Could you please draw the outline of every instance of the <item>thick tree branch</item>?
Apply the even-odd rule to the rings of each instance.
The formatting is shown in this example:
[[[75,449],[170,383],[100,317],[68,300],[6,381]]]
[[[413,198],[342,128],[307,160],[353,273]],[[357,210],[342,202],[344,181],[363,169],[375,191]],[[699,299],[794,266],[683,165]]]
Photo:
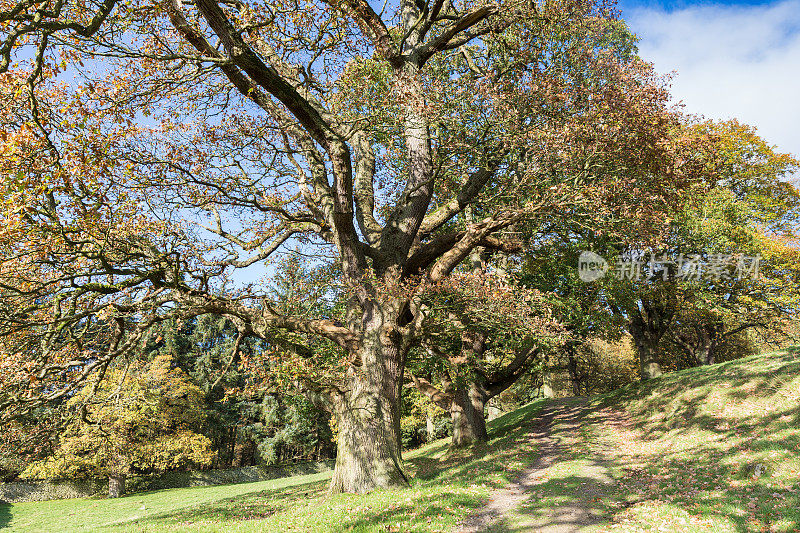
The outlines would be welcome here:
[[[386,26],[380,17],[372,8],[366,0],[342,0],[341,3],[330,0],[325,1],[335,9],[341,6],[345,7],[345,11],[355,20],[361,30],[370,40],[381,58],[388,60],[391,65],[395,68],[399,68],[402,64],[402,58],[398,56],[391,36]]]
[[[515,383],[528,369],[530,362],[537,357],[540,352],[539,347],[532,347],[521,351],[515,357],[513,361],[500,371],[492,374],[486,387],[490,397],[494,397],[502,392]]]
[[[495,5],[490,5],[478,8],[465,14],[437,37],[423,46],[419,53],[420,61],[420,65],[424,64],[428,59],[438,52],[452,48],[457,48],[480,34],[477,32],[464,36],[459,39],[455,39],[460,34],[499,12],[499,7]],[[490,31],[488,27],[483,33]]]
[[[453,217],[462,211],[475,200],[491,177],[499,164],[499,159],[490,162],[486,167],[478,169],[467,178],[456,196],[427,215],[423,220],[420,227],[420,235],[424,237],[430,234],[443,225]]]
[[[444,410],[449,411],[451,406],[452,399],[452,395],[444,392],[437,388],[425,379],[412,374],[411,377],[414,385],[417,389],[428,397],[431,401]]]
[[[458,241],[448,250],[439,257],[428,274],[428,278],[433,282],[438,282],[446,276],[464,259],[469,255],[470,251],[489,235],[494,232],[513,224],[522,219],[530,213],[526,210],[516,210],[503,212],[494,217],[490,217],[476,224],[472,224]]]

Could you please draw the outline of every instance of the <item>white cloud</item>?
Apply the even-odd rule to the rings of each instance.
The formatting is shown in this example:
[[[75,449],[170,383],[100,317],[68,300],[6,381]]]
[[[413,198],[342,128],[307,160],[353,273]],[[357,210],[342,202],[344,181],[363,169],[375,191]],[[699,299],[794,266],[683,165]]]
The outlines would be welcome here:
[[[672,88],[673,98],[686,104],[686,111],[717,119],[735,118],[757,127],[760,135],[783,151],[800,155],[800,0],[790,0],[769,5],[747,7],[713,6],[692,7],[670,12],[649,8],[641,8],[627,11],[626,21],[640,38],[640,56],[653,63],[660,73],[676,72]]]

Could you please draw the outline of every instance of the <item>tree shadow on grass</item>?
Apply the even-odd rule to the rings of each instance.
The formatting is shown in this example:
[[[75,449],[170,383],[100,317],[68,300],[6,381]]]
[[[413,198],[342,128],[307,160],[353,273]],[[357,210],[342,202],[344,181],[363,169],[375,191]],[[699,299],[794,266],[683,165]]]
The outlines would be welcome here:
[[[695,491],[687,484],[673,491],[669,490],[675,479],[669,477],[656,482],[645,472],[633,472],[635,479],[586,504],[575,510],[570,504],[591,479],[578,476],[555,477],[536,489],[536,494],[517,507],[514,522],[504,518],[494,524],[486,531],[494,533],[514,533],[528,531],[574,531],[583,527],[604,523],[619,523],[623,519],[638,530],[668,526],[670,531],[689,529],[689,524],[695,523],[710,530],[720,530],[727,523],[735,532],[768,531],[800,531],[800,499],[795,495],[782,499],[779,507],[774,506],[773,489],[766,487],[725,489],[714,483],[704,491]],[[678,471],[690,471],[699,479],[718,476],[718,472],[710,465],[689,464],[685,461],[666,461],[668,467]],[[640,506],[642,523],[624,512],[636,506]],[[756,502],[754,508],[749,507],[750,502]]]
[[[274,514],[286,511],[287,517],[301,513],[313,514],[315,508],[325,515],[320,506],[333,508],[328,517],[320,516],[313,526],[322,531],[372,531],[385,529],[392,532],[399,522],[406,529],[415,530],[430,522],[455,523],[482,505],[480,498],[469,492],[466,488],[476,483],[497,486],[505,484],[512,460],[528,460],[520,455],[526,448],[534,456],[535,446],[531,446],[527,434],[530,425],[537,423],[540,405],[533,404],[521,411],[494,422],[489,426],[494,438],[488,446],[451,451],[445,443],[410,455],[405,462],[414,475],[411,489],[390,490],[386,499],[378,493],[365,499],[350,494],[325,498],[328,482],[314,483],[276,490],[263,491],[141,518],[125,525],[155,525],[171,527],[185,527],[198,522],[231,523],[247,520],[266,520],[264,528],[274,527],[274,520],[268,520]],[[359,510],[349,518],[337,519],[335,526],[326,522],[337,508],[347,509],[351,507]],[[481,460],[491,453],[490,460]]]
[[[632,520],[628,526],[655,527],[668,526],[672,532],[693,527],[731,530],[742,533],[761,530],[800,531],[800,485],[796,479],[772,474],[772,469],[795,464],[800,448],[800,407],[785,401],[770,401],[772,413],[753,412],[750,417],[739,414],[737,418],[713,417],[684,398],[675,397],[668,418],[645,421],[634,433],[646,443],[664,437],[680,439],[680,446],[654,453],[652,449],[640,457],[617,453],[613,439],[598,441],[589,430],[580,445],[572,446],[560,440],[560,428],[554,426],[552,442],[542,446],[543,455],[558,457],[544,481],[528,488],[525,500],[516,505],[511,517],[500,518],[487,531],[498,533],[575,530],[588,525]],[[553,421],[576,424],[581,428],[599,428],[615,434],[625,419],[609,417],[609,406],[600,402],[585,408],[576,417],[574,409],[566,408]],[[777,384],[775,375],[742,376],[742,383],[730,383],[731,387],[757,388],[768,385],[774,391],[786,382],[786,372],[780,372]],[[588,473],[599,467],[614,479],[600,483]],[[758,478],[754,477],[753,465],[763,462],[767,471]],[[696,402],[705,401],[708,395],[701,390],[691,392]],[[666,405],[668,398],[656,396],[648,407]],[[710,377],[702,386],[715,384]]]
[[[450,482],[484,482],[491,474],[503,474],[509,478],[537,458],[536,443],[532,443],[529,433],[540,424],[540,413],[543,402],[534,402],[516,411],[497,418],[489,422],[488,429],[490,439],[489,443],[461,449],[448,448],[448,444],[435,449],[441,456],[431,453],[424,455],[416,455],[405,460],[410,470],[414,472],[414,478],[424,483],[431,483],[438,480]],[[520,467],[516,469],[509,467],[513,463],[519,463]],[[490,461],[482,461],[486,457],[490,457]]]
[[[517,519],[513,522],[506,517],[502,517],[493,523],[486,529],[486,533],[503,533],[555,531],[576,531],[581,528],[598,524],[604,521],[611,511],[607,498],[602,497],[602,493],[607,487],[597,483],[596,478],[577,475],[564,475],[550,480],[537,486],[530,497],[514,510]],[[588,493],[586,498],[582,497],[584,491]],[[575,502],[580,498],[580,503]]]
[[[0,529],[6,528],[10,522],[12,517],[11,512],[12,505],[0,499]]]
[[[664,516],[645,518],[651,520],[688,519],[715,524],[717,528],[727,527],[740,532],[759,530],[800,531],[800,486],[795,475],[786,473],[800,464],[800,409],[791,392],[800,375],[800,363],[792,356],[777,356],[702,368],[682,376],[668,376],[641,386],[641,391],[624,391],[622,402],[605,402],[621,405],[625,400],[635,402],[632,413],[639,426],[635,433],[645,441],[645,447],[660,440],[657,447],[638,459],[638,468],[617,462],[614,469],[621,474],[614,495],[619,510],[610,513],[610,519],[622,513],[626,507],[641,504],[644,513],[651,511]],[[590,411],[586,418],[587,422],[597,422]],[[757,476],[755,466],[760,464],[764,473]],[[671,388],[680,388],[684,391],[670,393]]]
[[[273,514],[282,510],[303,498],[313,498],[324,494],[327,487],[327,481],[299,485],[289,488],[285,488],[255,492],[224,499],[205,504],[197,505],[173,511],[153,515],[137,520],[130,524],[144,525],[155,522],[162,523],[166,522],[173,525],[187,525],[197,522],[212,520],[217,521],[231,521],[254,520],[267,518]]]
[[[389,531],[417,531],[426,524],[440,520],[442,516],[452,515],[457,508],[459,513],[454,519],[460,519],[474,512],[481,505],[472,498],[466,495],[453,493],[438,494],[436,501],[432,501],[424,497],[404,500],[402,504],[362,516],[358,518],[344,521],[337,531],[358,532]],[[402,523],[402,527],[397,525]]]
[[[345,509],[362,507],[365,503],[354,500],[347,501],[354,495],[326,496],[327,483],[323,482],[286,489],[259,492],[153,516],[124,524],[129,527],[155,525],[168,528],[180,528],[210,522],[234,529],[236,522],[267,519],[274,514],[290,508],[302,506],[304,502],[308,504],[307,518],[315,525],[313,531],[328,532],[351,531],[397,531],[396,524],[403,523],[404,530],[416,531],[418,527],[456,512],[467,514],[479,506],[480,502],[466,494],[446,491],[437,492],[433,498],[426,494],[412,496],[403,491],[391,491],[396,497],[390,498],[391,504],[356,513],[351,517],[341,515],[333,525],[328,517],[321,516],[316,522],[314,516],[315,510],[324,513],[319,504],[321,499],[325,505]],[[265,523],[263,530],[272,531],[281,525],[274,521]]]
[[[726,389],[728,397],[735,400],[769,397],[800,373],[800,360],[795,353],[777,352],[768,356],[760,355],[708,366],[702,366],[680,372],[666,374],[658,379],[635,383],[622,388],[607,396],[608,403],[629,402],[639,400],[645,397],[654,396],[649,403],[652,408],[669,403],[684,392],[688,383],[695,389],[705,389],[707,394],[722,387]]]
[[[570,408],[568,400],[557,402],[565,407],[554,422],[577,424],[585,429],[609,424],[608,409],[630,404],[638,426],[635,439],[643,441],[644,456],[633,458],[589,439],[584,449],[558,449],[544,454],[558,457],[557,462],[580,460],[590,469],[601,465],[614,480],[603,486],[595,500],[584,492],[597,480],[582,474],[580,469],[558,473],[558,469],[544,482],[536,485],[516,508],[513,520],[500,518],[489,531],[555,531],[562,527],[583,526],[598,520],[612,522],[627,518],[648,527],[666,525],[677,531],[690,527],[728,529],[742,533],[757,530],[800,531],[800,485],[795,477],[787,477],[785,469],[794,467],[800,448],[800,410],[794,389],[800,375],[800,362],[793,353],[777,355],[695,369],[631,387],[583,409]],[[538,437],[535,427],[517,412],[515,421],[497,427],[488,449],[494,464],[514,458],[519,447]],[[458,464],[456,458],[444,470],[455,477],[467,477],[475,471],[472,463]],[[435,481],[442,477],[433,461],[423,478]],[[762,462],[767,472],[756,478],[753,467]],[[616,432],[613,423],[605,430]],[[582,500],[579,509],[573,505],[577,500]]]

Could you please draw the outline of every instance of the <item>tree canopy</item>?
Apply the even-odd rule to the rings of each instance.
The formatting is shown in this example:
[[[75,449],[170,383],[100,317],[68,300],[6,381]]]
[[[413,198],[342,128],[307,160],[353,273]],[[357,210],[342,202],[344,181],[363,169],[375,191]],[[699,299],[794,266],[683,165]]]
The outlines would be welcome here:
[[[513,226],[546,221],[633,220],[653,239],[664,234],[670,216],[711,169],[707,132],[682,128],[683,115],[668,106],[667,85],[634,53],[633,38],[607,3],[569,0],[476,2],[412,1],[387,2],[378,13],[366,0],[265,2],[177,1],[39,2],[0,0],[0,93],[2,97],[0,243],[6,251],[0,264],[0,334],[3,340],[0,406],[5,416],[19,416],[45,402],[74,395],[88,378],[103,374],[119,357],[144,353],[156,324],[211,314],[228,318],[238,332],[234,352],[247,336],[266,340],[278,356],[305,358],[313,372],[298,374],[293,384],[334,416],[338,433],[333,491],[359,492],[407,482],[400,455],[400,399],[409,349],[420,340],[427,317],[425,295],[448,278],[477,246],[486,252],[520,253],[536,242],[508,231]],[[278,265],[292,253],[316,256],[332,280],[312,311],[276,297]],[[266,281],[233,289],[252,266]]]

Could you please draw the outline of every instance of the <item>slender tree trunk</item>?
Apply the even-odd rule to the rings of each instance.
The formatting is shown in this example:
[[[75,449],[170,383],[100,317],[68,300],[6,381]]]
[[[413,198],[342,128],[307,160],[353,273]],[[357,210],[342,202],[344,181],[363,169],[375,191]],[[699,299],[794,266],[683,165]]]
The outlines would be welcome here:
[[[452,446],[457,447],[469,446],[478,442],[487,442],[488,438],[484,416],[485,405],[488,398],[486,394],[479,385],[473,384],[467,389],[460,389],[454,392],[450,411],[453,424],[453,433]]]
[[[550,359],[549,355],[545,357],[544,365],[542,369],[540,393],[544,398],[555,398],[555,393],[552,387],[552,373],[550,367]]]
[[[236,425],[232,425],[231,430],[229,436],[229,441],[227,459],[227,467],[233,467],[235,459],[235,454],[237,442],[238,429]]]
[[[108,498],[117,498],[123,496],[125,493],[125,485],[126,477],[124,474],[122,474],[109,476],[108,491]]]
[[[408,480],[402,468],[400,430],[400,398],[404,355],[401,351],[401,343],[395,328],[383,326],[365,334],[360,353],[361,364],[359,368],[351,368],[347,386],[334,401],[334,412],[337,422],[337,452],[336,463],[330,488],[331,492],[365,493],[375,489],[394,486],[407,486]]]
[[[570,342],[565,348],[568,358],[568,369],[572,386],[572,391],[574,396],[580,396],[580,382],[578,374],[578,367],[574,344]]]

